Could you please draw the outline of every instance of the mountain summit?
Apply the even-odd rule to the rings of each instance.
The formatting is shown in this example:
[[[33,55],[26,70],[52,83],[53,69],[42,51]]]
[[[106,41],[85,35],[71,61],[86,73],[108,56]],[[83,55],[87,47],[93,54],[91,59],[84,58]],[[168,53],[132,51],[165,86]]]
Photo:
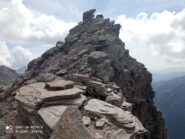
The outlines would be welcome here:
[[[16,91],[15,99],[17,104],[17,108],[16,112],[18,116],[15,118],[16,124],[31,126],[34,125],[43,125],[43,132],[31,135],[14,135],[20,138],[25,138],[64,139],[122,139],[166,139],[166,130],[164,124],[164,120],[161,115],[161,112],[157,110],[153,103],[154,93],[151,86],[151,75],[144,66],[133,58],[129,56],[129,51],[125,49],[125,44],[119,37],[120,24],[116,24],[112,21],[101,14],[94,16],[96,9],[92,9],[83,13],[83,21],[70,30],[64,42],[58,41],[55,46],[47,51],[40,57],[30,62],[26,72],[22,77],[17,80],[12,89],[4,92],[5,96],[11,96],[11,92]]]

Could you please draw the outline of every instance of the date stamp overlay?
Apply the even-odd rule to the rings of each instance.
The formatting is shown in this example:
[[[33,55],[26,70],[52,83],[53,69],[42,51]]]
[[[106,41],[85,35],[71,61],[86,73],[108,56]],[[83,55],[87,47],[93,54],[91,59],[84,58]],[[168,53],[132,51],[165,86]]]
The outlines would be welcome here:
[[[7,134],[38,134],[36,133],[42,134],[43,132],[43,126],[17,126],[7,125],[5,128]]]

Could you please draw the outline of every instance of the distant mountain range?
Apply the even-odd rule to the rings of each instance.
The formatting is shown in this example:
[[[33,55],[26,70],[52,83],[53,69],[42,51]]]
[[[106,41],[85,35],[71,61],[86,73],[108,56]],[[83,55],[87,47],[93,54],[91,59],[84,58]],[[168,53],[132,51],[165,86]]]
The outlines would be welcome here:
[[[19,74],[22,74],[26,71],[27,67],[26,66],[22,66],[24,67],[21,67],[17,69],[16,68],[16,72]]]
[[[171,68],[173,69],[168,69],[160,71],[152,72],[153,76],[152,75],[153,81],[153,83],[161,81],[167,81],[174,78],[183,76],[184,74],[185,76],[185,70],[183,69],[177,69]]]
[[[5,66],[0,66],[0,85],[3,86],[4,85],[5,86],[11,84],[18,76],[18,74],[16,73],[17,72]]]
[[[153,83],[153,87],[156,92],[156,96],[155,101],[158,106],[163,113],[165,117],[169,135],[170,139],[184,139],[185,123],[185,72],[171,72],[173,73],[159,74],[157,75],[161,75],[160,78],[155,78],[154,82]]]

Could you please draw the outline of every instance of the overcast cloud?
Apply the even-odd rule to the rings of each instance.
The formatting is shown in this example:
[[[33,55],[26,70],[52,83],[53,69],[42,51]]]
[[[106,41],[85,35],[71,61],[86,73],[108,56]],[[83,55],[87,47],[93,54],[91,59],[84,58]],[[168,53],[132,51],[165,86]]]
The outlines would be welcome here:
[[[150,69],[155,68],[160,68],[156,65],[160,63],[159,59],[163,61],[165,65],[163,65],[163,68],[167,67],[173,63],[173,67],[177,67],[185,65],[185,13],[185,9],[177,13],[174,12],[164,11],[160,13],[154,13],[150,16],[147,15],[147,13],[141,13],[136,16],[136,18],[129,18],[125,16],[127,15],[121,15],[117,18],[116,22],[121,23],[122,27],[120,34],[121,39],[126,42],[126,46],[131,50],[132,55],[139,59],[144,63],[149,60],[153,58],[156,58],[156,62],[152,63],[148,65]],[[137,50],[140,49],[143,51],[134,51]],[[142,55],[148,56],[149,57],[144,57]],[[150,51],[146,50],[150,48]],[[147,53],[150,52],[150,55]],[[141,59],[142,56],[143,58]]]

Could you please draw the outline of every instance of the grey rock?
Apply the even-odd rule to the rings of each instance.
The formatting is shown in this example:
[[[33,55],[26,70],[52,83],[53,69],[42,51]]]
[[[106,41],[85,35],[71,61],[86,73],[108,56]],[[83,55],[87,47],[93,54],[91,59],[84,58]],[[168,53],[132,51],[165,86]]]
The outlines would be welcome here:
[[[96,14],[96,18],[104,18],[102,14],[98,14],[97,16]]]
[[[94,99],[90,99],[87,104],[84,108],[86,112],[91,113],[95,115],[100,116],[104,115],[105,116],[110,120],[116,124],[118,126],[123,128],[128,131],[127,132],[131,131],[132,133],[136,132],[140,130],[144,132],[146,132],[145,128],[142,125],[138,119],[129,112],[127,111],[125,111],[115,106],[100,100]]]
[[[108,119],[104,118],[101,118],[97,120],[96,123],[96,128],[98,128],[102,129],[107,122],[108,124]]]
[[[82,120],[84,124],[84,125],[89,126],[91,123],[91,119],[89,117],[85,116],[84,117],[83,115]]]
[[[45,88],[47,88],[49,90],[62,90],[69,89],[74,87],[74,82],[66,80],[57,80],[55,81],[46,83]]]
[[[134,104],[130,103],[124,101],[121,106],[122,109],[128,111],[130,111],[131,113],[132,109],[133,105]]]
[[[94,13],[96,10],[97,9],[92,9],[90,10],[89,10],[83,13],[83,21],[88,21],[94,18]]]
[[[60,41],[57,41],[56,46],[56,47],[61,48],[64,46],[64,42]]]
[[[62,118],[59,121],[53,130],[53,131],[51,135],[50,139],[93,139],[93,138],[87,129],[84,125],[81,118],[81,114],[77,108],[73,107],[69,107],[63,114]]]
[[[36,82],[50,82],[56,79],[57,77],[57,76],[51,73],[44,73],[40,74],[34,79],[38,81]]]
[[[46,122],[47,126],[51,128],[52,129],[53,129],[59,120],[62,115],[66,110],[68,107],[69,106],[50,106],[52,107],[41,108],[38,112],[39,115],[44,122],[45,124]]]
[[[83,91],[77,88],[67,89],[68,90],[52,91],[48,91],[48,90],[43,87],[45,87],[45,83],[35,83],[25,86],[21,87],[18,91],[17,89],[17,96],[16,94],[15,98],[18,102],[22,104],[26,107],[35,109],[36,107],[37,109],[38,105],[42,105],[46,102],[53,102],[62,100],[73,99],[81,96],[79,95],[82,94]]]
[[[107,102],[116,106],[120,107],[123,101],[122,97],[121,97],[118,95],[112,92],[111,93],[110,92],[106,98],[106,102]]]
[[[106,59],[107,58],[107,54],[103,52],[97,51],[92,52],[90,53],[88,58],[88,62],[92,64],[96,64],[100,63]]]
[[[99,96],[107,96],[106,89],[106,88],[105,84],[104,84],[100,82],[92,81],[88,81],[90,82],[86,82],[86,85],[90,88],[94,89],[96,94]]]

